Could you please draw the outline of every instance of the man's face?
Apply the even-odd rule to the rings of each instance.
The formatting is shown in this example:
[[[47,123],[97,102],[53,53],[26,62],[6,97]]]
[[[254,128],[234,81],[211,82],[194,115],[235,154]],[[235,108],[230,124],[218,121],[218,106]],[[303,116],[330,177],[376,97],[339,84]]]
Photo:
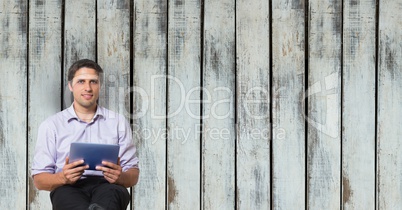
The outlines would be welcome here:
[[[69,89],[73,92],[74,100],[74,108],[79,110],[88,109],[95,109],[97,104],[96,102],[99,96],[100,84],[99,76],[95,70],[90,68],[83,67],[78,70],[75,74],[73,80],[69,82]]]

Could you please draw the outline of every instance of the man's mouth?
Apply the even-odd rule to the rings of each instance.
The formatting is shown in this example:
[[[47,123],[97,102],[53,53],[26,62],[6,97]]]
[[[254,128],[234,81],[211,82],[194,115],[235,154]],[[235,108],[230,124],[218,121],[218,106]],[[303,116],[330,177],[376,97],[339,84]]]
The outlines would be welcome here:
[[[82,94],[83,98],[88,100],[92,98],[94,96],[91,94]]]

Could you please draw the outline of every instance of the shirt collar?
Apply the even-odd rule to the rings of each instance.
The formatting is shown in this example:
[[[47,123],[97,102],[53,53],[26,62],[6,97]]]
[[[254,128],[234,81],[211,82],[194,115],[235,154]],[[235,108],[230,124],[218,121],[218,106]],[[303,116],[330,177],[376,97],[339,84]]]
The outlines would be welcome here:
[[[74,103],[72,103],[71,106],[66,109],[67,118],[66,119],[68,123],[75,119],[75,120],[79,120],[79,119],[73,107]],[[97,104],[97,109],[93,119],[93,121],[98,120],[96,119],[101,118],[105,119],[105,110],[101,107],[98,105]]]

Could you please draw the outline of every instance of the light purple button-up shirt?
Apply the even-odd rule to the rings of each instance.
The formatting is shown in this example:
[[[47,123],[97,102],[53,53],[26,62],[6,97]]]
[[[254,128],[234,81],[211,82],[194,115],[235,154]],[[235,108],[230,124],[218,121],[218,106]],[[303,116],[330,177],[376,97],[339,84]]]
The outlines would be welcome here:
[[[132,136],[132,131],[128,122],[123,115],[114,112],[99,106],[99,105],[92,121],[88,123],[80,120],[77,116],[72,105],[70,107],[46,119],[40,126],[38,131],[38,135],[32,167],[32,176],[41,173],[55,173],[60,172],[65,164],[66,157],[69,156],[70,144],[73,142],[88,142],[110,144],[120,144],[119,156],[121,165],[124,172],[131,168],[138,168],[138,159],[136,156],[136,148],[133,143]],[[101,171],[86,170],[83,176],[92,175],[103,176]]]

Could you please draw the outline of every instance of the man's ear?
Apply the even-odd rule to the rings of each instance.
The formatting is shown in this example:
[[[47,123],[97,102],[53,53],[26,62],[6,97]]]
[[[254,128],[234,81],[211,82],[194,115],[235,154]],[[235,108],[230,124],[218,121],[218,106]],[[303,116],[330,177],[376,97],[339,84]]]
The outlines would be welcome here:
[[[72,81],[68,81],[68,86],[70,91],[73,92],[72,83]]]

